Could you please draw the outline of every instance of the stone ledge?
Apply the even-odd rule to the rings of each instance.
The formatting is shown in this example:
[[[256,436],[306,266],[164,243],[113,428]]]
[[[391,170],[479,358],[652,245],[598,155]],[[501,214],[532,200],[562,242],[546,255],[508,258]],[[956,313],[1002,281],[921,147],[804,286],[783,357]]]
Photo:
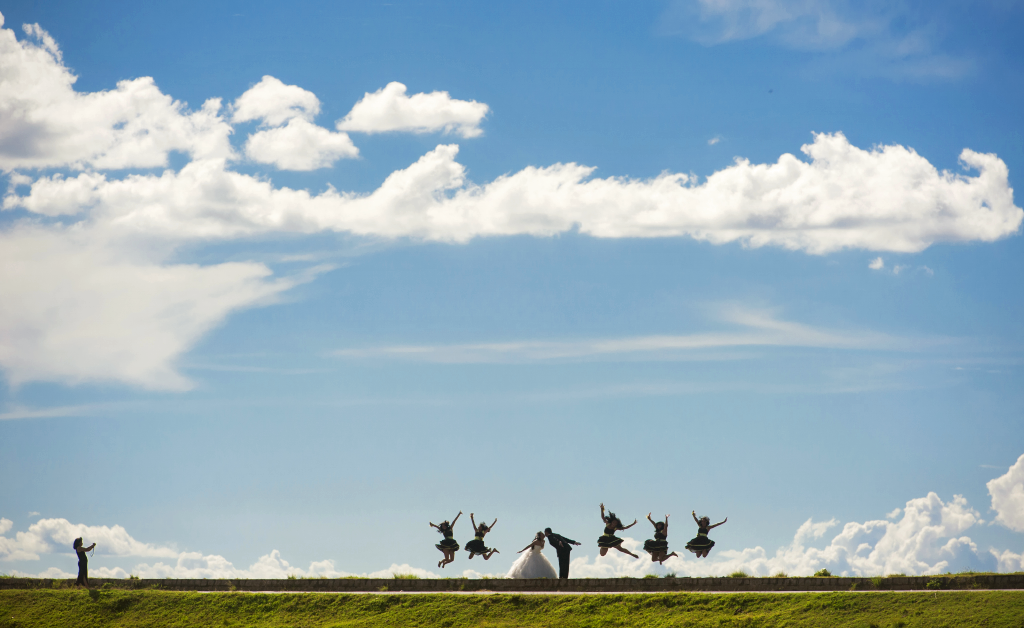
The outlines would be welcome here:
[[[543,579],[215,579],[90,579],[92,587],[125,590],[154,589],[168,591],[282,591],[305,592],[375,592],[379,591],[438,592],[456,591],[519,592],[691,592],[734,591],[747,592],[816,591],[1024,589],[1024,573],[1016,574],[927,576],[874,578],[832,577],[784,578],[767,577],[763,578],[624,578],[555,580]],[[68,588],[74,585],[74,579],[0,578],[0,590]]]

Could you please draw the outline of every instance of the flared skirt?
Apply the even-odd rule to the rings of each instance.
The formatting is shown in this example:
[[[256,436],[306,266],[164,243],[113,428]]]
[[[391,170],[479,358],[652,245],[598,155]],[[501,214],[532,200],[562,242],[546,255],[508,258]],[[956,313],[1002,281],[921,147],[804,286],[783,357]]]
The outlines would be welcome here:
[[[624,540],[612,534],[602,534],[599,538],[597,543],[600,548],[614,548],[619,546]]]
[[[703,535],[699,535],[691,540],[686,544],[686,549],[694,553],[700,553],[712,549],[715,544],[714,541]]]

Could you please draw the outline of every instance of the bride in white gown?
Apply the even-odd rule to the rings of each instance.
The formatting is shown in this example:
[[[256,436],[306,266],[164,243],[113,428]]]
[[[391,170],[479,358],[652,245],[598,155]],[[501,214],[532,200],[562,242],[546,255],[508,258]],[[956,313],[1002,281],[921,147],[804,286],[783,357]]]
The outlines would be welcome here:
[[[543,555],[542,550],[545,544],[545,538],[543,532],[538,532],[532,543],[518,553],[522,555],[515,561],[505,577],[512,579],[548,578],[557,579],[558,575],[550,561]]]

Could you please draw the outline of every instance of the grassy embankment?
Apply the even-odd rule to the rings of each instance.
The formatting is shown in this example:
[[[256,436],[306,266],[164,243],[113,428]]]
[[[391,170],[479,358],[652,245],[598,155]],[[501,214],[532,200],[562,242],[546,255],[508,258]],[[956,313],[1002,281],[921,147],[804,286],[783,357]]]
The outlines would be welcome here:
[[[689,593],[627,595],[557,596],[508,594],[482,595],[429,594],[425,595],[274,594],[97,590],[0,590],[0,628],[180,626],[255,627],[370,627],[374,626],[509,627],[537,626],[598,627],[624,626],[650,628],[665,626],[907,626],[1024,626],[1024,591],[963,592],[760,594],[736,594],[716,595]]]

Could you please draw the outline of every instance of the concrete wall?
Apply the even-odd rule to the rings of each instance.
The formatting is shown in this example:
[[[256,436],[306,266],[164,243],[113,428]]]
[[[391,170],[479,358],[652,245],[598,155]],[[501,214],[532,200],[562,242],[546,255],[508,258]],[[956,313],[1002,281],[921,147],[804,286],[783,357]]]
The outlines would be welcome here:
[[[861,578],[832,577],[823,578],[625,578],[556,580],[540,579],[517,580],[505,579],[255,579],[89,579],[93,588],[137,589],[156,589],[168,591],[284,591],[307,592],[368,592],[391,591],[426,592],[464,591],[509,592],[652,592],[748,591],[752,592],[795,591],[906,590],[979,589],[1024,589],[1024,574],[996,574],[992,575],[975,575]],[[0,589],[66,588],[74,585],[74,579],[0,578]]]

